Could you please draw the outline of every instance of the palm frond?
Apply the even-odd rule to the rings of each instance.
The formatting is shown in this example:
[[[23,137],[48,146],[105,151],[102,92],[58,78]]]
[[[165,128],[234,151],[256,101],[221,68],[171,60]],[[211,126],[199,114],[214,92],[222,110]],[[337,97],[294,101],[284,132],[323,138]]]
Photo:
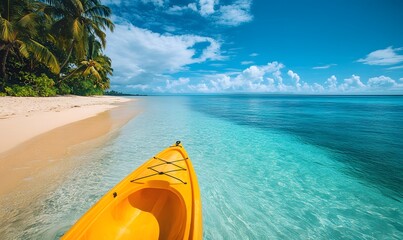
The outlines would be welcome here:
[[[17,26],[18,26],[23,29],[20,29],[25,32],[31,36],[37,35],[37,31],[38,15],[34,13],[30,13],[25,15],[17,22]]]
[[[103,71],[104,70],[102,65],[96,61],[94,60],[93,59],[93,64],[95,68],[99,71]]]
[[[51,30],[52,34],[54,34],[58,37],[65,39],[71,39],[72,37],[72,33],[71,28],[72,22],[65,18],[62,18],[53,23]]]
[[[80,19],[74,19],[72,26],[72,27],[71,31],[74,39],[77,40],[81,40],[81,39],[83,35],[83,27],[79,20]]]
[[[92,28],[95,34],[101,42],[102,43],[102,47],[105,48],[106,44],[106,36],[105,32],[102,31],[95,23],[91,23]]]
[[[44,2],[50,5],[50,6],[54,6],[58,4],[60,1],[61,0],[43,0],[43,2]]]
[[[71,71],[70,72],[68,75],[63,78],[63,79],[67,79],[74,75],[77,75],[81,73],[82,75],[82,71],[85,70],[86,66],[85,65],[81,65],[81,66]]]
[[[88,38],[88,44],[87,55],[87,59],[92,59],[100,55],[102,51],[102,46],[100,42],[96,40],[95,36],[92,33]]]
[[[56,20],[61,19],[64,15],[65,12],[60,8],[52,5],[48,5],[44,7],[43,12],[48,15],[55,17]]]
[[[79,41],[75,41],[73,42],[74,46],[73,47],[76,59],[80,60],[85,58],[86,52],[86,42],[81,39]]]
[[[19,45],[19,49],[18,49],[20,54],[26,58],[30,57],[29,56],[29,53],[27,47],[27,45],[23,42],[19,40],[16,41],[17,45]]]
[[[93,22],[100,26],[103,29],[110,29],[108,30],[113,31],[115,26],[114,24],[109,18],[101,16],[92,16],[91,18]]]
[[[50,50],[46,48],[46,47],[32,39],[31,38],[28,45],[27,43],[27,47],[32,54],[34,58],[48,67],[54,73],[58,74],[60,71],[60,67],[58,62],[56,58]]]
[[[97,78],[97,80],[101,80],[102,79],[99,73],[96,69],[95,67],[91,67],[89,68],[91,73],[91,74]]]
[[[99,71],[103,73],[105,76],[109,74],[110,75],[114,74],[113,73],[113,70],[111,66],[111,59],[105,55],[99,55],[93,60],[95,61],[102,66],[102,70],[99,69]]]
[[[98,16],[109,17],[112,13],[111,9],[108,7],[104,5],[96,5],[92,7],[87,9],[85,12],[85,15],[89,17],[92,16]]]
[[[95,5],[100,5],[101,3],[101,1],[99,0],[85,0],[86,5],[92,6]]]
[[[91,71],[90,70],[91,67],[86,67],[84,71],[82,73],[83,76],[88,76],[89,75]]]
[[[48,33],[47,35],[46,33],[46,39],[52,43],[57,43],[57,41],[55,37],[56,36],[51,35],[53,34]]]
[[[83,13],[84,11],[84,6],[82,2],[82,0],[70,0],[75,7],[75,10],[80,13]]]
[[[1,30],[0,40],[7,42],[12,42],[15,38],[16,35],[14,31],[13,30],[13,25],[10,21],[6,20],[8,19],[0,18],[0,32]]]
[[[18,22],[18,24],[22,26],[23,27],[36,27],[37,23],[37,21],[38,15],[34,13],[29,13],[23,16],[22,16]]]

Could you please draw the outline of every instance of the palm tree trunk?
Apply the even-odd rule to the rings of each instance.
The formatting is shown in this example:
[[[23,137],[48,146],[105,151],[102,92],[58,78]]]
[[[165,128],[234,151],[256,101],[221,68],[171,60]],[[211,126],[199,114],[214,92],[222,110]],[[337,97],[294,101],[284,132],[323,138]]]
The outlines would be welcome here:
[[[8,77],[6,71],[6,63],[10,48],[6,47],[5,52],[2,59],[1,60],[1,65],[2,81],[0,85],[0,91],[4,91],[5,86],[8,79],[7,79]]]
[[[60,67],[61,71],[63,69],[68,62],[71,56],[74,46],[74,40],[73,40],[70,47],[69,52],[67,57],[63,63]]]
[[[77,72],[78,69],[75,69],[75,70],[70,73],[70,74],[65,76],[62,78],[60,79],[63,80],[67,79]]]

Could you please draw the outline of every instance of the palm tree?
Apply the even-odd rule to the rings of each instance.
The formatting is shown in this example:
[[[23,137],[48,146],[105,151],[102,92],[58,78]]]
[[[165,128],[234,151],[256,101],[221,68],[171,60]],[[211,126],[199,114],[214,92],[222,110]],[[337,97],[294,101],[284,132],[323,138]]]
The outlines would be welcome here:
[[[92,34],[89,38],[87,54],[87,62],[82,62],[82,64],[87,66],[87,69],[92,66],[97,70],[98,74],[93,74],[99,80],[103,79],[107,79],[108,74],[112,76],[113,70],[111,66],[112,62],[111,59],[102,53],[102,48],[101,43],[97,41],[95,37]],[[94,71],[92,70],[88,70],[83,72],[83,74],[84,74],[89,71],[89,72],[94,73]],[[99,77],[96,76],[99,75]]]
[[[111,59],[102,53],[102,46],[100,42],[96,40],[95,35],[90,35],[88,43],[86,52],[87,52],[86,60],[81,61],[79,66],[68,75],[65,77],[66,79],[74,75],[80,75],[86,77],[90,75],[94,76],[98,85],[104,89],[109,88],[109,80],[108,75],[112,75],[113,71],[111,64]]]
[[[82,72],[82,76],[86,76],[91,75],[95,77],[97,85],[98,85],[103,89],[105,89],[109,87],[109,78],[107,77],[108,73],[111,76],[113,71],[111,67],[111,59],[104,55],[101,55],[86,61],[81,62],[82,66],[80,67]]]
[[[80,62],[85,58],[89,36],[91,35],[96,36],[104,48],[106,44],[106,35],[104,31],[108,29],[113,31],[114,25],[109,18],[111,14],[110,8],[101,4],[99,0],[48,0],[44,0],[50,5],[45,10],[45,14],[50,14],[55,20],[52,29],[53,34],[58,38],[58,44],[67,54],[61,66],[62,70],[69,62],[72,55],[76,57],[76,62]]]
[[[43,23],[43,17],[35,10],[37,10],[44,6],[41,3],[24,0],[2,0],[0,3],[1,8],[0,19],[0,50],[1,76],[3,79],[0,90],[3,90],[8,78],[6,66],[7,61],[10,54],[16,55],[18,57],[23,57],[27,58],[31,57],[47,66],[53,73],[59,73],[60,67],[56,58],[49,49],[38,41],[37,40],[38,33],[37,30],[38,26]]]

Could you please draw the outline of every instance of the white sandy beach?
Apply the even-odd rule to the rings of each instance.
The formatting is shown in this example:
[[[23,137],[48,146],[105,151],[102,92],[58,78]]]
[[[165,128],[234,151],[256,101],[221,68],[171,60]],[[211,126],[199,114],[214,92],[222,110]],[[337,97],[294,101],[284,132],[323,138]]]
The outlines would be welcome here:
[[[31,189],[37,188],[41,189],[60,174],[65,174],[68,169],[63,159],[75,153],[71,150],[85,143],[94,141],[121,127],[135,115],[137,111],[128,104],[132,100],[127,98],[106,96],[89,97],[69,96],[61,97],[37,98],[0,97],[0,196],[9,194],[19,188],[22,184],[26,185],[25,179],[30,179]],[[38,176],[52,168],[58,168],[54,175],[40,179]]]
[[[17,224],[15,219],[23,219],[31,217],[33,213],[29,210],[32,205],[41,203],[41,199],[55,188],[67,176],[84,162],[74,161],[74,157],[88,151],[92,151],[106,142],[125,124],[138,113],[137,106],[128,98],[104,96],[94,97],[64,96],[63,97],[35,98],[0,97],[0,206],[0,218],[4,222],[0,228],[0,237],[8,231],[8,227]]]
[[[119,103],[130,101],[130,99],[126,98],[107,96],[90,97],[70,96],[65,96],[61,97],[38,98],[24,97],[0,97],[0,130],[1,134],[0,145],[0,153],[7,151],[32,138],[56,128],[74,122],[91,117],[110,109],[117,107]]]

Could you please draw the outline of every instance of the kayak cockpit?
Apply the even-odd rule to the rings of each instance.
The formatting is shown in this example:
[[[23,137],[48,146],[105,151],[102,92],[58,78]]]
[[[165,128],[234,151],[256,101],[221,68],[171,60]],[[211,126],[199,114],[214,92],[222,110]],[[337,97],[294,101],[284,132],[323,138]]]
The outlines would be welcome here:
[[[182,239],[185,233],[186,225],[186,208],[182,198],[169,189],[159,188],[155,188],[145,187],[129,194],[125,197],[121,196],[113,207],[106,209],[101,214],[89,227],[87,231],[86,237],[93,239]]]

